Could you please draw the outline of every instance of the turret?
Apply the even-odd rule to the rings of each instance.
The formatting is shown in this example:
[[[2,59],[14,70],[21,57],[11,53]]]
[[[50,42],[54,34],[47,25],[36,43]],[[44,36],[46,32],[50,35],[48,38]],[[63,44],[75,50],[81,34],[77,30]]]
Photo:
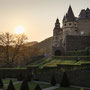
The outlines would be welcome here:
[[[59,34],[61,29],[60,30],[60,25],[58,17],[56,20],[55,26],[53,31],[53,35],[58,35]]]
[[[55,26],[53,30],[53,38],[52,51],[53,55],[57,55],[61,55],[60,47],[62,46],[62,29],[60,27],[59,19],[57,17],[55,24]],[[58,53],[59,54],[57,54],[57,53]]]
[[[72,9],[70,5],[68,11],[66,14],[63,19],[63,41],[65,41],[65,37],[68,35],[78,35],[79,34],[78,29],[78,23],[76,17],[75,17]]]
[[[60,29],[60,25],[59,20],[57,17],[54,29]]]

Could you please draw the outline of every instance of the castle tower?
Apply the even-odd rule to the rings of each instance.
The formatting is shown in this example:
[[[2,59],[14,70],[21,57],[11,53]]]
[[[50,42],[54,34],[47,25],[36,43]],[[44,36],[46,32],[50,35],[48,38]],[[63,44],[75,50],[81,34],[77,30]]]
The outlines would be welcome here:
[[[90,9],[88,8],[85,10],[86,9],[82,9],[79,15],[78,22],[78,28],[79,30],[81,35],[90,36]]]
[[[59,19],[57,17],[55,25],[53,32],[53,41],[52,48],[53,52],[52,50],[53,55],[59,56],[58,55],[60,56],[61,54],[61,50],[60,49],[62,45],[62,29],[60,27]]]
[[[70,5],[68,11],[66,14],[63,19],[63,44],[65,44],[65,39],[67,35],[78,35],[79,34],[78,27],[78,23],[76,17],[75,17],[71,7]]]

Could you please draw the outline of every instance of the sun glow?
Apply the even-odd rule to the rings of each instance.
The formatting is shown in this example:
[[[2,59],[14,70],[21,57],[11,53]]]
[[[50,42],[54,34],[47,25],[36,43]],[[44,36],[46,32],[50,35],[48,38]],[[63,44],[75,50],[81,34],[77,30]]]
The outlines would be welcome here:
[[[24,33],[24,27],[20,26],[17,26],[14,31],[16,34],[20,34]]]

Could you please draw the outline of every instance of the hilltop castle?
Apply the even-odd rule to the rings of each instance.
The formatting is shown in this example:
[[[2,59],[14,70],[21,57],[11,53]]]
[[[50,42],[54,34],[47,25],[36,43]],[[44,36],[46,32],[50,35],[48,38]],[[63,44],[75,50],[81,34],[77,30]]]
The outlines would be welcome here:
[[[62,23],[62,27],[60,27],[59,19],[56,20],[55,26],[53,32],[53,39],[52,50],[52,54],[58,56],[64,55],[69,51],[84,50],[88,47],[90,47],[90,10],[88,7],[85,11],[85,9],[82,9],[78,17],[75,17],[72,9],[70,5],[69,8],[66,14],[63,18]]]

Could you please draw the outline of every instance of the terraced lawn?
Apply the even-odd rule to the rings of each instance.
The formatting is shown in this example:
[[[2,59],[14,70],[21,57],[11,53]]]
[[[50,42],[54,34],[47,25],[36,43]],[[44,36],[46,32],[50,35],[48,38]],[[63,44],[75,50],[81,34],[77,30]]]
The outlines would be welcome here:
[[[43,58],[43,59],[35,61],[28,66],[35,67],[40,67],[38,68],[48,67],[56,67],[58,65],[79,65],[83,64],[90,63],[90,61],[82,60],[83,61],[70,60],[65,60],[52,58],[47,59]]]

